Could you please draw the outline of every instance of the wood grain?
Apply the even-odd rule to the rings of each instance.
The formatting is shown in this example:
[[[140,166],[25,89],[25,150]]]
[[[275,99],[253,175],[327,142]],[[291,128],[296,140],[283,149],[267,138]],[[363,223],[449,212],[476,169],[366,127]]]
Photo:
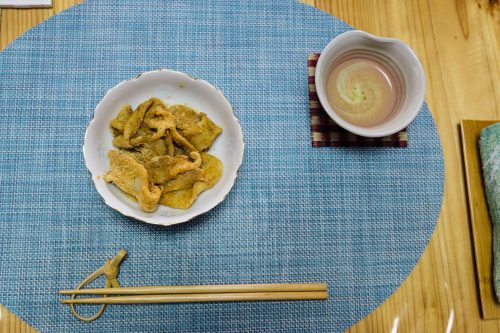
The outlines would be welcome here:
[[[492,280],[493,255],[492,242],[492,228],[483,183],[481,162],[478,142],[481,130],[490,125],[499,121],[487,121],[463,120],[461,123],[461,129],[462,145],[467,185],[467,189],[470,217],[474,248],[476,271],[478,279],[479,291],[483,318],[488,319],[500,319],[500,304],[496,300]]]
[[[479,296],[476,284],[471,236],[468,220],[464,176],[460,145],[459,126],[460,119],[478,119],[491,120],[500,118],[500,6],[497,1],[483,0],[391,0],[382,1],[362,0],[308,0],[303,1],[340,18],[352,26],[377,35],[399,38],[411,46],[422,61],[428,83],[426,99],[436,122],[442,143],[445,165],[445,192],[442,210],[435,232],[427,248],[415,269],[397,291],[371,314],[352,327],[348,332],[448,332],[500,332],[500,320],[482,320],[480,316]],[[77,2],[73,0],[54,0],[55,8],[51,10],[44,9],[20,10],[6,9],[2,11],[0,27],[0,48],[4,48],[18,35],[52,14]]]
[[[0,50],[4,49],[9,44],[20,35],[44,20],[61,11],[82,1],[83,0],[53,0],[53,8],[22,9],[18,9],[6,8],[2,9],[0,23]]]
[[[16,316],[11,312],[4,306],[0,304],[0,333],[38,333],[39,331],[26,324],[26,323]]]
[[[143,286],[123,287],[101,288],[90,288],[71,290],[62,290],[58,293],[65,295],[147,295],[170,294],[196,294],[209,293],[213,294],[218,293],[231,293],[279,292],[296,292],[319,291],[327,291],[327,283],[289,283],[287,284],[244,284],[222,285],[214,285],[162,286]]]
[[[500,118],[500,61],[498,7],[479,6],[476,1],[466,1],[459,3],[449,0],[390,0],[382,2],[364,1],[338,1],[316,0],[313,5],[342,19],[356,28],[380,35],[402,39],[412,47],[422,61],[427,78],[428,86],[426,99],[436,122],[442,143],[445,165],[445,192],[441,214],[432,239],[418,264],[408,278],[394,294],[370,315],[351,328],[349,332],[389,332],[396,326],[402,332],[445,332],[449,328],[457,332],[500,332],[500,320],[481,320],[473,261],[471,237],[467,214],[466,197],[458,125],[461,119],[467,118],[492,120]]]
[[[59,301],[63,304],[150,304],[173,303],[199,303],[210,302],[259,301],[290,301],[323,300],[328,299],[328,291],[288,292],[274,292],[246,292],[224,293],[211,293],[195,294],[191,293],[179,294],[134,295],[87,298],[65,299]]]

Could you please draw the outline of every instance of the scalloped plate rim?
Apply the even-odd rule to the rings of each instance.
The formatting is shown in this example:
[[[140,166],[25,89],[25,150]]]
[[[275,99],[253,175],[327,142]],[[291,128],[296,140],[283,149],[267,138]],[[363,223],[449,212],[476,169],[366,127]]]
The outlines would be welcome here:
[[[94,186],[107,206],[117,211],[123,215],[143,222],[156,225],[167,226],[187,222],[209,211],[224,201],[234,185],[243,161],[244,153],[244,143],[242,130],[238,118],[235,116],[231,105],[221,90],[217,88],[205,80],[191,76],[189,74],[178,71],[163,68],[161,69],[144,72],[139,74],[134,77],[121,81],[106,92],[95,108],[92,120],[89,123],[85,132],[84,143],[82,148],[86,167],[91,175]],[[183,214],[167,216],[163,215],[155,215],[156,212],[142,214],[148,214],[147,216],[139,215],[133,212],[140,211],[137,205],[137,209],[125,209],[114,204],[108,200],[108,195],[102,191],[101,186],[96,182],[101,181],[102,175],[96,173],[90,161],[90,147],[88,147],[90,133],[95,125],[97,127],[98,118],[104,101],[109,98],[113,92],[132,82],[136,82],[151,75],[158,73],[165,73],[180,76],[189,81],[194,81],[205,86],[210,89],[222,98],[221,101],[226,104],[229,115],[235,126],[239,131],[239,135],[236,139],[241,148],[238,152],[238,165],[234,171],[227,176],[230,183],[223,191],[223,195],[218,199],[194,213],[189,209],[185,210]],[[205,192],[210,192],[211,189]]]

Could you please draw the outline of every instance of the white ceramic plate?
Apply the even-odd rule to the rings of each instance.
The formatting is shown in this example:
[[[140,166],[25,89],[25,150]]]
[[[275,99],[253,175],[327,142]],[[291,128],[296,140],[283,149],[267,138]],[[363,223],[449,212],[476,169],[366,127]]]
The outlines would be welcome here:
[[[233,113],[231,105],[220,91],[206,81],[193,78],[184,73],[167,70],[159,70],[141,74],[135,78],[124,81],[109,90],[97,106],[94,113],[94,117],[86,131],[83,149],[86,165],[92,176],[93,181],[97,190],[107,205],[125,215],[148,223],[166,226],[187,221],[208,211],[224,200],[234,183],[243,159],[244,145],[241,127]],[[126,197],[115,185],[107,183],[101,178],[109,168],[107,153],[110,149],[115,149],[112,144],[112,136],[109,126],[110,121],[116,116],[122,106],[130,103],[134,109],[139,104],[153,96],[158,97],[168,104],[185,104],[200,112],[204,112],[217,124],[224,130],[214,142],[208,152],[217,157],[222,161],[224,168],[222,177],[214,187],[200,194],[194,204],[187,210],[175,209],[160,205],[155,213],[147,213],[140,210],[137,204]]]

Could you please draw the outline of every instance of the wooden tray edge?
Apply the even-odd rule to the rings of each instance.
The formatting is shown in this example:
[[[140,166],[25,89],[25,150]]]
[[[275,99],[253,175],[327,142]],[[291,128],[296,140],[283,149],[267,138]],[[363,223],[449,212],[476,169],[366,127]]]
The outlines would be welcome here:
[[[461,132],[463,160],[466,182],[467,201],[468,205],[470,226],[472,230],[472,236],[478,287],[481,306],[482,317],[485,319],[500,319],[500,304],[496,300],[491,273],[492,271],[492,228],[486,203],[486,199],[482,179],[480,157],[477,143],[481,129],[495,123],[500,122],[500,120],[491,121],[477,120],[462,120],[460,124]]]

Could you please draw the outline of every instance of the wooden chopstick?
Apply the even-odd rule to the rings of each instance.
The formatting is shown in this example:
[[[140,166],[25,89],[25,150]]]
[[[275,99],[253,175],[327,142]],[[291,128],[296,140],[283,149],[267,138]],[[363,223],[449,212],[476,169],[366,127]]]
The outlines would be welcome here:
[[[110,288],[83,289],[73,290],[63,290],[58,293],[68,295],[79,294],[108,295],[146,295],[169,294],[202,294],[207,293],[211,294],[220,293],[246,293],[269,292],[296,292],[319,291],[327,291],[327,287],[326,283],[293,283],[289,284],[245,284],[223,285],[178,286],[152,286],[132,287]]]
[[[248,292],[226,293],[180,294],[143,295],[122,296],[91,298],[65,299],[60,302],[64,304],[146,304],[169,303],[186,303],[209,302],[222,302],[245,301],[283,301],[306,300],[324,300],[328,298],[328,291],[307,291],[305,292]]]

